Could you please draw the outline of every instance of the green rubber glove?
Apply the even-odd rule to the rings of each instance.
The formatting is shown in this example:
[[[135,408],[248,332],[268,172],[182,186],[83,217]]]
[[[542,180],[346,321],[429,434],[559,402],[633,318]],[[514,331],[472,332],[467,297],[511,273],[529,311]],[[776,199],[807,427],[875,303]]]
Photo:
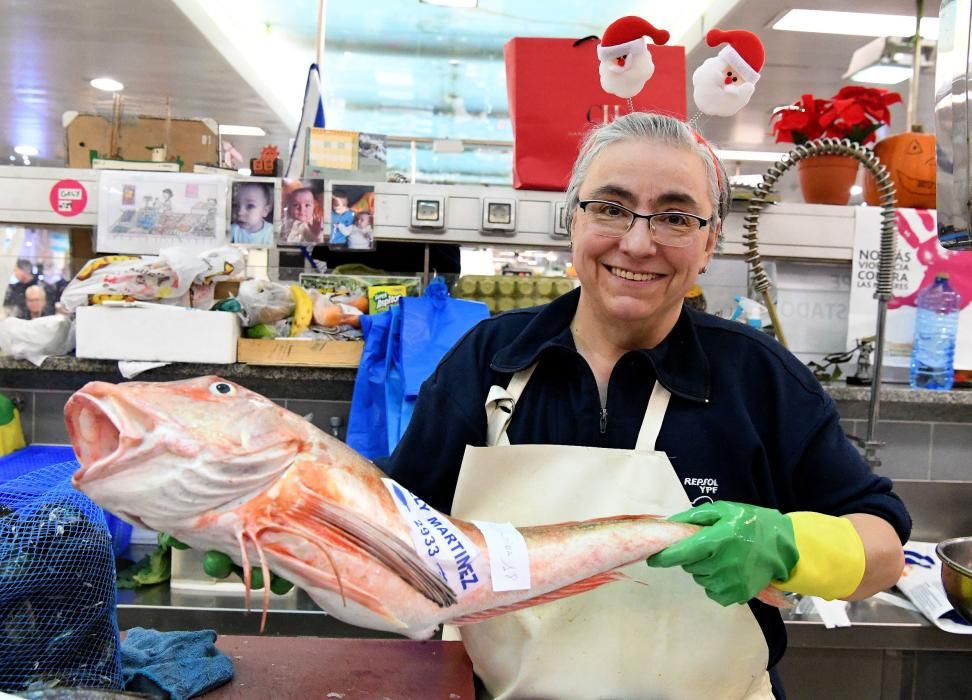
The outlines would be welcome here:
[[[727,501],[719,501],[701,505],[669,517],[670,521],[705,525],[699,532],[667,548],[647,560],[648,566],[661,567],[682,566],[706,592],[709,597],[724,606],[747,602],[774,580],[787,580],[799,557],[790,518],[776,510]]]

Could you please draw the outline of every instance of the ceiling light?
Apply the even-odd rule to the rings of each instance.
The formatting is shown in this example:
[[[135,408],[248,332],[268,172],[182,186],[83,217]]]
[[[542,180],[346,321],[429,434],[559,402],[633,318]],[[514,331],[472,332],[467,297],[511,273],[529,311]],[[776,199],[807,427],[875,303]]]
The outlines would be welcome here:
[[[854,52],[847,70],[842,77],[859,83],[896,84],[912,78],[913,46],[906,40],[887,37],[880,37],[871,41]],[[920,65],[923,69],[933,67],[932,53],[934,48],[932,43],[922,41]]]
[[[36,147],[29,145],[19,145],[14,148],[14,152],[22,156],[27,157],[34,156],[38,155],[38,150]]]
[[[859,185],[854,185],[850,187],[850,194],[853,196],[860,195],[863,191],[863,187]]]
[[[226,124],[221,124],[219,127],[219,134],[225,136],[266,136],[265,130],[259,127],[253,126],[234,125]]]
[[[111,78],[102,77],[100,78],[96,78],[90,81],[90,85],[96,89],[108,92],[118,92],[124,90],[124,85],[120,82]]]
[[[873,65],[862,69],[847,77],[852,81],[860,83],[894,85],[905,81],[911,78],[912,74],[911,67],[892,65]]]
[[[776,162],[786,155],[786,152],[751,151],[741,150],[734,150],[716,149],[715,153],[720,160],[743,161]]]
[[[475,8],[478,4],[478,0],[420,0],[420,2],[427,4],[441,6],[461,8]]]
[[[795,9],[789,11],[771,27],[778,30],[868,36],[894,36],[905,37],[913,35],[915,27],[915,17],[904,15]],[[938,37],[938,18],[922,17],[920,25],[920,33],[923,38],[934,40]]]

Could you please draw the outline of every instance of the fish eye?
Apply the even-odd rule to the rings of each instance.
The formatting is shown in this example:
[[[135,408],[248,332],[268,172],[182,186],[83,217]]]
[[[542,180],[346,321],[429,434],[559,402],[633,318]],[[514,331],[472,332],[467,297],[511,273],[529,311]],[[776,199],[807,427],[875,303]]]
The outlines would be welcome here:
[[[210,385],[209,389],[212,394],[218,396],[229,396],[235,394],[235,388],[230,384],[226,382],[216,382]]]

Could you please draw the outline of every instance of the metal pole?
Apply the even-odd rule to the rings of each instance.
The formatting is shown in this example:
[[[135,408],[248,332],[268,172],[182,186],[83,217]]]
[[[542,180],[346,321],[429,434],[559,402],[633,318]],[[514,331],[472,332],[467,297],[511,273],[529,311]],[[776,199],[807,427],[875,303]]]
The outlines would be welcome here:
[[[875,440],[875,434],[879,411],[879,395],[881,387],[887,304],[887,300],[879,298],[878,304],[876,335],[875,359],[873,364],[872,381],[869,405],[867,429],[865,439],[865,460],[874,468],[881,466],[881,460],[878,456],[878,450],[883,444]]]
[[[316,47],[316,64],[321,75],[323,75],[323,60],[325,55],[326,13],[326,0],[318,0],[318,13],[317,24]]]
[[[909,89],[907,122],[909,127],[912,131],[922,131],[921,127],[918,123],[918,94],[921,59],[922,38],[920,34],[920,23],[923,12],[924,0],[917,0],[916,5],[917,14],[914,40],[913,69]]]

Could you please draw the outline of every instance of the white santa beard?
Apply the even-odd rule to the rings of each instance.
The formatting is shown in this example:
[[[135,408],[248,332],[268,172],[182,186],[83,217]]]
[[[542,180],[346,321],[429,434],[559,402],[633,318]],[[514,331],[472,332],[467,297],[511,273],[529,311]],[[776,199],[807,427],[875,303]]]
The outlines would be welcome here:
[[[748,103],[755,90],[755,85],[747,82],[725,84],[725,71],[728,67],[725,61],[717,56],[704,61],[693,74],[693,99],[698,108],[703,112],[710,115],[726,117],[734,115]]]
[[[627,65],[623,68],[616,67],[613,59],[608,59],[599,63],[599,71],[601,86],[607,92],[623,98],[630,98],[640,93],[646,83],[651,77],[654,71],[654,65],[649,53],[635,55],[627,60]]]

